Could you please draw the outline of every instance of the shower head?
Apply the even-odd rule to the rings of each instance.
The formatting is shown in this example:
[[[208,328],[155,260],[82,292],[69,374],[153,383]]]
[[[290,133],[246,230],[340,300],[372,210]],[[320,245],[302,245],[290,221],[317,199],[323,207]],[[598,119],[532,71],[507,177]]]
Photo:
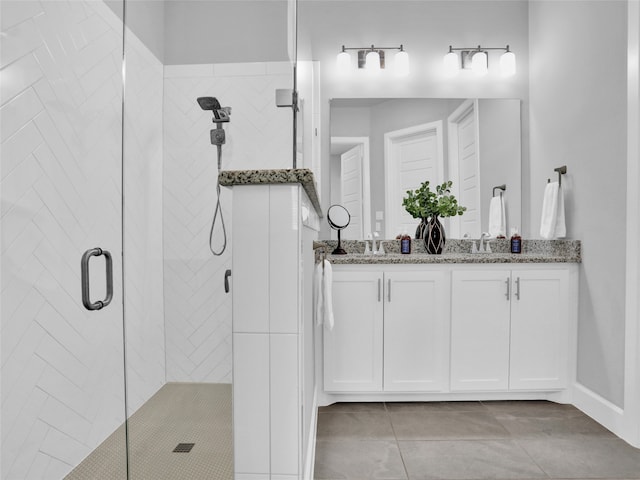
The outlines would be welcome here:
[[[230,121],[231,107],[221,107],[219,101],[214,97],[198,97],[197,100],[198,103],[203,110],[212,110],[214,117],[213,122],[217,124]]]
[[[221,105],[218,100],[214,97],[198,97],[197,101],[200,107],[204,110],[217,110],[221,109]]]

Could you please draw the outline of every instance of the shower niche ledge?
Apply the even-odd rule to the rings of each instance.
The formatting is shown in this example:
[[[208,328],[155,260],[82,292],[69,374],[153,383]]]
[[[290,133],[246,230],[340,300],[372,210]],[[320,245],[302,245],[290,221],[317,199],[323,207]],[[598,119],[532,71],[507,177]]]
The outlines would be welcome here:
[[[313,173],[310,169],[264,169],[260,170],[224,170],[219,173],[219,181],[222,186],[260,185],[297,184],[301,185],[313,207],[317,216],[322,218],[322,212]]]

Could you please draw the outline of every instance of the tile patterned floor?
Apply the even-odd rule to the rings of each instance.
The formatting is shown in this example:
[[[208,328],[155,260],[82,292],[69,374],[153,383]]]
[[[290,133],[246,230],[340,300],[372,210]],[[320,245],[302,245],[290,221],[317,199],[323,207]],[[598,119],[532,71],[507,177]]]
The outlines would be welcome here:
[[[129,445],[129,478],[133,480],[233,480],[232,410],[231,393],[231,384],[170,383],[165,385],[130,418],[128,427]],[[125,426],[117,430],[68,475],[64,480],[126,480]],[[180,443],[195,443],[190,453],[174,453],[173,449]]]
[[[489,402],[383,403],[339,403],[319,409],[315,469],[315,478],[319,480],[373,480],[407,480],[440,479],[444,480],[571,479],[640,479],[640,449],[635,449],[572,406],[542,401],[496,401]]]

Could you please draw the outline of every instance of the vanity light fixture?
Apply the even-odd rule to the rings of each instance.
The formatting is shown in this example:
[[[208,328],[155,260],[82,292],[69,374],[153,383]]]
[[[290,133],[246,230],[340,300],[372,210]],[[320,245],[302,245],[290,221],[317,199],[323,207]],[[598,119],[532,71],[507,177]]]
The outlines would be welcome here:
[[[397,76],[407,76],[409,73],[409,55],[404,49],[402,44],[398,47],[377,47],[372,44],[370,47],[345,47],[343,44],[341,52],[337,56],[337,69],[341,74],[345,74],[352,70],[351,56],[347,50],[357,50],[358,54],[358,69],[363,69],[370,73],[374,74],[378,73],[385,68],[385,50],[398,50],[394,57],[393,68]]]
[[[479,44],[477,48],[470,47],[460,48],[455,48],[449,45],[449,50],[445,55],[443,60],[444,64],[445,75],[450,76],[455,76],[461,69],[473,71],[476,75],[485,75],[488,71],[488,50],[503,50],[504,52],[500,58],[500,71],[503,76],[507,76],[514,75],[516,71],[516,63],[515,54],[510,51],[509,44],[505,47],[481,47]],[[456,51],[460,52],[459,57]]]

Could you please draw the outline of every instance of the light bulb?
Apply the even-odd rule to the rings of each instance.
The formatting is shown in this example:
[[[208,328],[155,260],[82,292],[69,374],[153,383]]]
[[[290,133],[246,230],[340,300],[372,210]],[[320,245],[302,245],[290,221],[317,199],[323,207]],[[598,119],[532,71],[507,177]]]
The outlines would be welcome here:
[[[444,67],[444,72],[447,77],[452,77],[458,74],[460,68],[458,56],[455,52],[451,51],[444,55],[443,61]]]
[[[395,54],[394,59],[394,69],[396,76],[400,77],[404,77],[408,76],[410,72],[409,63],[409,56],[407,52],[402,50]]]
[[[336,63],[337,69],[340,74],[345,74],[349,72],[351,67],[351,57],[349,53],[345,51],[341,51],[337,56]]]
[[[503,54],[501,55],[500,60],[500,71],[503,76],[513,76],[516,72],[516,58],[514,53],[508,50]]]
[[[376,51],[369,51],[366,56],[365,69],[368,73],[372,74],[376,74],[380,72],[380,54]]]
[[[482,51],[478,51],[473,54],[472,61],[472,70],[475,74],[480,75],[485,75],[488,71],[487,58],[487,54]]]

